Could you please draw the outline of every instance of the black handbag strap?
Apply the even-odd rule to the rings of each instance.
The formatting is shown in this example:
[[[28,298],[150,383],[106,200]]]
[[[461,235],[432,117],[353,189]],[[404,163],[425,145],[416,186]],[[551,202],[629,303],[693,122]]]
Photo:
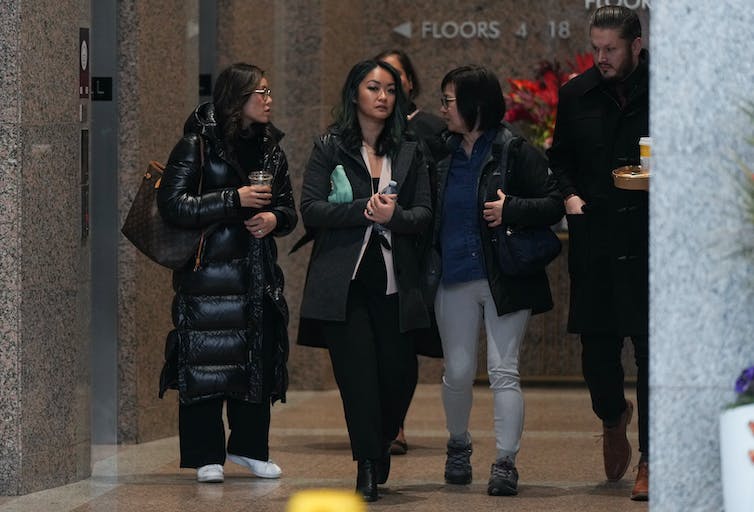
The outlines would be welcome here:
[[[503,139],[502,143],[494,142],[492,148],[493,158],[498,162],[501,179],[500,187],[507,195],[507,186],[512,173],[512,164],[513,160],[511,157],[515,155],[523,142],[523,138],[515,135],[507,128],[503,128]]]

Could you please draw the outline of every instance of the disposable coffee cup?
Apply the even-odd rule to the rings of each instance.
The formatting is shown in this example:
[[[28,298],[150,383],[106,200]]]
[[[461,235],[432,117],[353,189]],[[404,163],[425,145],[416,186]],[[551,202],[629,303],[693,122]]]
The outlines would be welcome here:
[[[264,171],[253,171],[249,173],[249,177],[250,185],[272,186],[273,176],[271,173]]]
[[[651,166],[651,137],[641,137],[639,140],[639,145],[640,155],[641,167],[649,173]]]

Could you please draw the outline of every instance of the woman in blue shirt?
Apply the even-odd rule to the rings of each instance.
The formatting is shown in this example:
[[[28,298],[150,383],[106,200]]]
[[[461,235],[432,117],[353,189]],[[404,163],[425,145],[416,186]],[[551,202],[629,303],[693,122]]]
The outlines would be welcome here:
[[[440,257],[441,278],[435,298],[435,311],[445,359],[442,394],[449,437],[444,479],[451,484],[469,484],[472,479],[471,463],[472,443],[468,428],[476,366],[479,331],[483,320],[487,339],[487,371],[494,396],[494,425],[498,457],[492,465],[488,489],[490,495],[517,495],[518,474],[515,463],[523,427],[524,404],[519,381],[519,350],[530,315],[552,309],[552,297],[544,269],[528,276],[511,276],[502,272],[494,252],[491,239],[492,229],[502,224],[517,226],[550,226],[563,216],[563,201],[550,174],[544,154],[525,141],[503,154],[504,143],[514,136],[509,126],[502,122],[505,106],[499,82],[494,73],[482,67],[465,66],[450,71],[442,80],[441,113],[452,135],[449,140],[450,155],[438,165],[437,206],[434,230],[435,248]],[[501,184],[501,174],[505,176],[505,184]]]

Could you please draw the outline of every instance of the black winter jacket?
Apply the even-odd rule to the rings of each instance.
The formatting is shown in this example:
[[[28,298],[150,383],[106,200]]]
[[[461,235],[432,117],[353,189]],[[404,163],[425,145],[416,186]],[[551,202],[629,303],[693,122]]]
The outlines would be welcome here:
[[[627,102],[622,108],[595,66],[561,86],[553,145],[548,151],[551,167],[564,197],[575,193],[586,202],[582,214],[567,215],[569,230],[569,270],[571,278],[571,294],[568,327],[571,333],[607,333],[625,336],[647,334],[649,293],[648,269],[649,201],[647,192],[616,189],[613,182],[612,170],[620,166],[639,163],[638,138],[649,135],[649,106],[648,51],[642,50],[638,67],[625,81]]]
[[[366,229],[371,223],[362,214],[372,193],[371,176],[359,152],[345,146],[339,134],[333,129],[316,141],[305,172],[301,201],[301,216],[314,241],[302,302],[298,343],[311,346],[324,346],[318,327],[318,321],[345,321],[349,287],[359,256]],[[396,181],[399,189],[395,211],[391,220],[385,226],[392,231],[392,246],[399,302],[399,319],[401,332],[429,326],[429,317],[420,292],[419,245],[418,234],[427,228],[431,221],[430,195],[426,161],[418,142],[406,140],[392,166],[392,179]],[[327,199],[330,189],[330,174],[337,164],[343,165],[353,192],[352,203],[332,204]]]
[[[496,191],[499,183],[492,179],[493,172],[507,168],[499,160],[504,139],[513,135],[509,125],[502,123],[484,159],[478,179],[477,194],[479,226],[482,242],[485,270],[498,316],[523,309],[531,309],[533,314],[545,312],[554,307],[548,280],[545,270],[528,276],[512,276],[501,274],[492,243],[492,231],[482,216],[484,201],[497,200]],[[504,191],[506,195],[502,215],[504,223],[513,226],[549,226],[558,222],[564,214],[563,201],[543,154],[528,143],[524,141],[511,157],[510,174],[506,177]],[[447,178],[453,152],[461,142],[460,136],[452,135],[448,140],[451,154],[438,165],[437,205],[433,233],[435,251],[427,264],[430,275],[429,294],[432,299],[440,278],[442,248],[439,243]]]
[[[174,299],[171,311],[174,325],[166,340],[165,363],[160,380],[160,397],[169,388],[178,389],[181,402],[186,404],[209,398],[230,397],[255,403],[285,399],[288,379],[286,365],[289,350],[287,333],[288,309],[283,294],[283,275],[276,263],[277,246],[270,235],[258,240],[250,235],[242,222],[256,212],[241,206],[237,188],[249,184],[247,175],[229,155],[216,126],[213,104],[207,103],[199,106],[186,122],[183,136],[170,155],[158,194],[158,204],[161,214],[167,221],[181,226],[206,228],[200,269],[193,271],[193,263],[173,274]],[[280,237],[293,230],[297,221],[285,154],[278,144],[283,134],[269,124],[258,128],[264,153],[264,168],[273,174],[273,201],[266,209],[274,213],[278,222],[273,234]],[[274,315],[275,339],[263,343],[274,343],[274,368],[262,368],[262,315]],[[200,173],[199,137],[204,139],[205,146],[203,188],[201,195],[197,195]],[[273,382],[264,382],[264,375],[272,376]]]

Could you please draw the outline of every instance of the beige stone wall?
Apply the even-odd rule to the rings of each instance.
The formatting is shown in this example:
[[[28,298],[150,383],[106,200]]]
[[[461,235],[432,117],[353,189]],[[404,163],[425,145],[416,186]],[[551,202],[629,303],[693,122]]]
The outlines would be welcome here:
[[[182,134],[183,123],[196,104],[198,96],[198,5],[197,1],[173,0],[150,1],[126,0],[119,3],[118,11],[120,60],[118,102],[120,124],[118,128],[119,178],[121,226],[149,160],[166,161],[173,146]],[[172,292],[170,272],[150,262],[122,237],[119,249],[119,355],[118,438],[120,442],[142,442],[175,434],[177,424],[177,399],[175,393],[169,393],[164,400],[157,399],[158,379],[163,360],[165,336],[172,327],[170,313]]]

